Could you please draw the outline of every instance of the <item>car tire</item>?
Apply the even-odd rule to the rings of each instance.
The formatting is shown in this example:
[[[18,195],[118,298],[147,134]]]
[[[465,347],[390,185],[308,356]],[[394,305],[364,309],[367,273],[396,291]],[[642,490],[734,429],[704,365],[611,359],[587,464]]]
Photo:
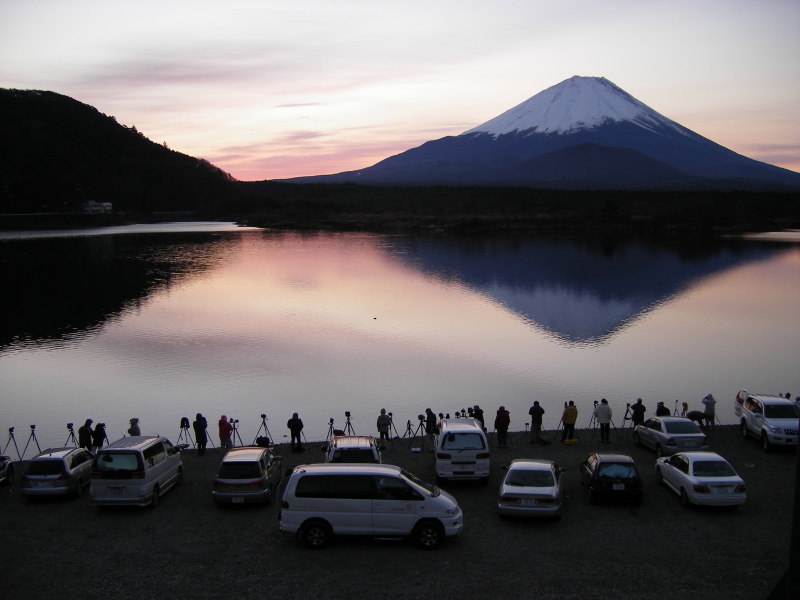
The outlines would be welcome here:
[[[687,493],[685,489],[681,487],[680,494],[680,498],[681,504],[684,508],[689,509],[692,505],[690,501]]]
[[[656,468],[656,479],[657,483],[660,487],[665,485],[663,481],[663,476],[662,472],[660,468]]]
[[[772,446],[766,433],[762,433],[761,439],[761,443],[762,449],[765,453],[769,453],[772,449]]]
[[[749,434],[747,425],[745,420],[741,420],[741,432],[743,439],[747,439]]]
[[[151,503],[150,507],[153,509],[157,508],[160,498],[160,490],[158,485],[156,485],[153,490]]]
[[[438,521],[422,521],[416,525],[412,533],[412,537],[416,545],[420,548],[427,550],[431,550],[437,548],[442,544],[445,534],[443,526]]]
[[[634,433],[633,436],[634,445],[637,447],[641,447],[642,445],[640,438],[638,434],[639,433]]]
[[[317,550],[322,549],[329,545],[332,538],[332,529],[325,521],[319,520],[312,520],[303,524],[299,531],[301,540],[306,547],[313,550]]]

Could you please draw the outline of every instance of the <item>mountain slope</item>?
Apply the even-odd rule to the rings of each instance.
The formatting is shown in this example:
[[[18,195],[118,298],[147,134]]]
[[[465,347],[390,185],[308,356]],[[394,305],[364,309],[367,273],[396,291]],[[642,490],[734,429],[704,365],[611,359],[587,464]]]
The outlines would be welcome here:
[[[800,188],[800,174],[744,157],[697,134],[649,108],[604,78],[588,77],[573,77],[536,95],[499,116],[461,134],[432,141],[381,161],[366,169],[334,175],[294,179],[299,182],[353,182],[393,184],[442,183],[530,184],[528,176],[509,177],[509,169],[535,158],[584,144],[595,145],[594,154],[600,162],[612,163],[619,149],[627,149],[646,156],[678,172],[673,184],[683,186],[735,188]],[[663,178],[631,182],[607,172],[596,182],[599,187],[664,187]],[[558,186],[575,187],[570,174]],[[577,174],[575,180],[584,179]]]

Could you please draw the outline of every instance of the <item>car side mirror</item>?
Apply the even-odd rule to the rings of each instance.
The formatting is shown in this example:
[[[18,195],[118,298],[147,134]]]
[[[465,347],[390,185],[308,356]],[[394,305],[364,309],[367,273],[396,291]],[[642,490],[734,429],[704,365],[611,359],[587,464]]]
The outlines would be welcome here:
[[[508,466],[506,465],[501,465],[500,469],[506,471],[508,470]]]

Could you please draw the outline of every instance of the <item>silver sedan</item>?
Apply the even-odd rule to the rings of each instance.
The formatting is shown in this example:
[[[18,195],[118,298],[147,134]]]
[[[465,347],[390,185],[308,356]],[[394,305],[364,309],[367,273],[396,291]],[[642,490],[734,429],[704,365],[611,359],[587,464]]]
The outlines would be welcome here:
[[[656,477],[659,484],[666,486],[680,496],[682,505],[687,508],[692,505],[729,506],[737,506],[746,502],[746,485],[727,461],[718,454],[711,452],[681,452],[669,457],[658,458],[656,462]]]
[[[559,468],[553,461],[538,459],[516,459],[511,462],[499,490],[498,511],[501,516],[519,516],[560,518],[562,505],[562,473],[567,469]]]
[[[655,450],[658,457],[673,454],[680,451],[705,450],[709,448],[706,436],[695,423],[688,419],[679,417],[665,417],[652,417],[636,427],[633,435],[634,443],[638,446],[645,445]]]

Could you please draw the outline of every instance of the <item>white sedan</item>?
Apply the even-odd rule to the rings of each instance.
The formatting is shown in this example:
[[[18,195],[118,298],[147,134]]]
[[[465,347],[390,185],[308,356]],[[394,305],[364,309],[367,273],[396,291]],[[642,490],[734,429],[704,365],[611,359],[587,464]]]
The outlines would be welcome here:
[[[514,459],[507,468],[507,472],[500,487],[497,506],[500,516],[551,517],[559,520],[561,514],[563,490],[562,485],[562,474],[566,469],[560,468],[552,461],[540,459]]]
[[[691,505],[736,506],[743,504],[746,500],[746,485],[727,461],[718,454],[711,452],[680,452],[670,456],[656,459],[656,477],[659,485],[665,485],[680,496],[682,505],[687,508]]]

